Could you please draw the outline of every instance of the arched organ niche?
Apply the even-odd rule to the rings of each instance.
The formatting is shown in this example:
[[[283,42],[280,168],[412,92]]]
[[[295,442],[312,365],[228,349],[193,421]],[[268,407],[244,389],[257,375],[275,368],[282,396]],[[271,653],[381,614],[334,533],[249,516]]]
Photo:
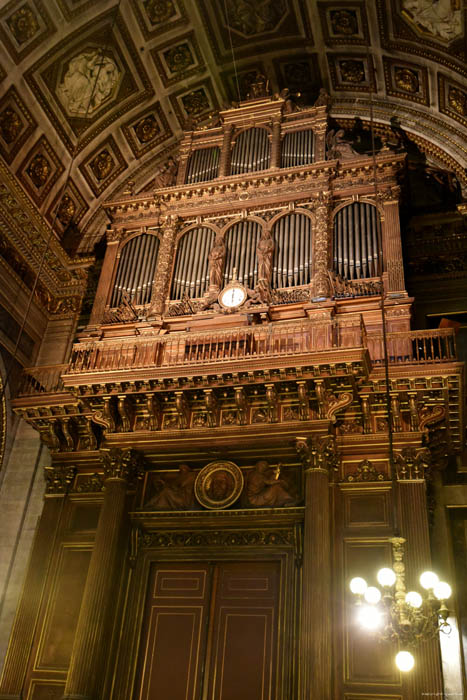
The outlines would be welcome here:
[[[281,157],[281,167],[286,168],[309,164],[313,162],[313,131],[310,129],[286,133],[282,142]]]
[[[188,161],[186,177],[186,184],[190,184],[212,180],[218,176],[220,153],[219,147],[214,147],[197,149],[193,151]]]
[[[181,300],[185,295],[191,298],[202,297],[208,289],[209,283],[209,263],[208,256],[215,239],[215,234],[213,230],[207,227],[196,227],[188,231],[180,238],[176,255],[170,296],[170,300]]]
[[[230,171],[232,175],[264,170],[270,167],[271,149],[271,145],[267,129],[255,127],[240,132],[232,149],[231,160],[231,169]]]
[[[224,273],[225,285],[233,278],[235,269],[237,279],[249,288],[253,288],[257,282],[257,246],[261,236],[261,226],[255,221],[247,220],[243,220],[234,224],[225,234],[226,254]]]
[[[337,212],[334,218],[333,251],[333,257],[334,271],[345,279],[351,279],[370,278],[380,276],[382,269],[382,253],[381,230],[379,213],[374,205],[360,202],[356,202],[345,206]]]
[[[298,286],[307,284],[311,281],[312,241],[312,230],[310,218],[304,214],[291,213],[280,218],[274,225],[272,230],[275,247],[273,258],[271,288],[280,288]]]
[[[110,307],[117,308],[122,302],[125,294],[135,306],[148,304],[151,300],[151,295],[159,248],[159,239],[157,235],[146,233],[131,238],[122,248],[118,264],[112,293]]]

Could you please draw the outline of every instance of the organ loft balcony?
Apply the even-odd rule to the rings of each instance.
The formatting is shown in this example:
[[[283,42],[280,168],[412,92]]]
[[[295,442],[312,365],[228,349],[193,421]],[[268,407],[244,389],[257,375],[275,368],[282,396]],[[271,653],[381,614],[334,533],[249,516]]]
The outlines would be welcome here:
[[[458,451],[462,441],[462,364],[457,362],[453,330],[417,331],[410,327],[411,302],[405,289],[399,217],[399,177],[406,156],[399,144],[385,145],[375,155],[356,152],[339,131],[328,126],[328,98],[323,93],[314,107],[298,110],[288,93],[274,99],[263,93],[222,112],[210,127],[186,132],[177,159],[170,158],[155,175],[152,189],[135,194],[131,189],[118,200],[104,204],[109,218],[106,253],[90,321],[74,343],[68,365],[27,369],[22,389],[14,402],[15,410],[35,427],[53,452],[94,452],[102,442],[155,448],[190,436],[197,440],[235,441],[242,432],[279,441],[325,423],[344,439],[363,433],[384,434],[391,419],[394,433],[420,432],[429,424],[446,417],[451,443]],[[388,417],[386,371],[392,408]]]

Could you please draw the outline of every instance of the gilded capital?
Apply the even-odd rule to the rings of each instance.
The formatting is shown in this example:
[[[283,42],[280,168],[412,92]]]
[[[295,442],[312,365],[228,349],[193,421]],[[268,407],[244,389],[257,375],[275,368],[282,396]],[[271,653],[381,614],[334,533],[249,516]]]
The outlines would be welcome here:
[[[101,450],[101,456],[104,472],[104,481],[115,480],[126,481],[130,483],[141,477],[143,472],[142,456],[136,450],[130,449],[110,448]]]
[[[297,437],[295,444],[297,453],[306,471],[325,471],[329,473],[338,468],[339,458],[336,441],[333,436],[330,435],[317,438],[307,438]]]
[[[74,478],[76,471],[75,467],[45,467],[46,495],[59,495],[66,494],[69,490]]]

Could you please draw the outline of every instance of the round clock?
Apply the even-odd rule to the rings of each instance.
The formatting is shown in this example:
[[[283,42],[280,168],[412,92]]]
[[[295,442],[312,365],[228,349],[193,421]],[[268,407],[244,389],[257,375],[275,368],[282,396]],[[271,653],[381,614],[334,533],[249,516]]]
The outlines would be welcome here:
[[[219,303],[223,308],[230,309],[234,309],[242,305],[245,301],[247,297],[247,293],[245,287],[238,282],[233,282],[224,288],[219,295],[218,299]]]

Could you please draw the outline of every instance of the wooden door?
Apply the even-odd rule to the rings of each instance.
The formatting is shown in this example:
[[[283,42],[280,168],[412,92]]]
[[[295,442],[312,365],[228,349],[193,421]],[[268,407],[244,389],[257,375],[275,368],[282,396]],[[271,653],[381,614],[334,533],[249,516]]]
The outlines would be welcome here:
[[[152,567],[147,598],[139,667],[140,686],[136,698],[140,700],[157,700],[162,697],[174,700],[274,700],[278,649],[278,628],[280,589],[280,564],[276,562],[220,562],[216,564],[156,564]]]

